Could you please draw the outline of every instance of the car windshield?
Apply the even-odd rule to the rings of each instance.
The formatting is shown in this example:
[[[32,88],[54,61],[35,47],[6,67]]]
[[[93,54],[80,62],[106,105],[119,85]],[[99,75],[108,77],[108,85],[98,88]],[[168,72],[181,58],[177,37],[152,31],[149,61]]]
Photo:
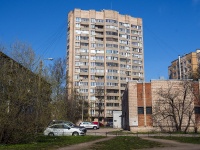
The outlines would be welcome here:
[[[74,124],[69,122],[65,123],[72,127],[74,126]]]

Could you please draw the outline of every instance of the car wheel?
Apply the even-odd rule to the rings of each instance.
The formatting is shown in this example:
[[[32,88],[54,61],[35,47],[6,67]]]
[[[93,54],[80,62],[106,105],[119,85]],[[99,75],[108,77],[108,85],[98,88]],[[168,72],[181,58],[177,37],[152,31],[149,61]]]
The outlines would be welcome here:
[[[73,135],[74,136],[78,136],[80,134],[77,132],[73,132],[72,136]]]
[[[97,130],[97,127],[95,126],[92,128],[95,130]]]
[[[54,136],[54,133],[51,132],[47,135],[50,136]]]

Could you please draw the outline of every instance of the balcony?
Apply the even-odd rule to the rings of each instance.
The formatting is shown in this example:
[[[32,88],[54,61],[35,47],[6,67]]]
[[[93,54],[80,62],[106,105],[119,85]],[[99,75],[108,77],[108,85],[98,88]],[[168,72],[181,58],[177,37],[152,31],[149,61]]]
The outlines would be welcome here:
[[[106,89],[119,89],[119,86],[106,86]]]
[[[88,75],[90,73],[88,72],[80,72],[80,75]]]
[[[104,76],[104,73],[100,72],[96,72],[95,75],[96,76]]]

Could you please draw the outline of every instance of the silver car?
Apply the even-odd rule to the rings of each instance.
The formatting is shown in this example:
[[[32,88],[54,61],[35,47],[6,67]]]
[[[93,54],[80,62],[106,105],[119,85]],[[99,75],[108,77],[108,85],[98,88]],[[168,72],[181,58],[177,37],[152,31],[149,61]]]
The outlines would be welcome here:
[[[95,124],[90,122],[82,122],[78,125],[84,127],[88,129],[96,129],[94,130],[99,129],[98,125]]]
[[[64,124],[60,123],[62,124],[54,124],[47,127],[44,132],[44,135],[53,136],[67,136],[71,135],[76,136],[81,135],[85,135],[85,133],[79,128],[72,128],[67,125],[68,124]]]

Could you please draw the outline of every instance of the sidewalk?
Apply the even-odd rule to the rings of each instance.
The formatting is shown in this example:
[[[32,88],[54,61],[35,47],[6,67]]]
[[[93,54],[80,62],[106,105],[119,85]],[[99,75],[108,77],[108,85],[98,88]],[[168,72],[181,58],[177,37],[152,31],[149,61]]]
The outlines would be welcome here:
[[[158,139],[147,137],[141,137],[142,139],[152,141],[158,142],[163,144],[164,147],[161,147],[149,148],[149,150],[200,150],[200,144],[196,144],[182,143],[175,141],[172,140]]]
[[[83,143],[78,144],[69,146],[67,147],[65,147],[57,149],[58,150],[85,150],[89,149],[89,147],[93,145],[95,143],[105,141],[110,140],[115,137],[110,137],[112,136],[104,138],[103,139],[99,139],[94,141]]]

